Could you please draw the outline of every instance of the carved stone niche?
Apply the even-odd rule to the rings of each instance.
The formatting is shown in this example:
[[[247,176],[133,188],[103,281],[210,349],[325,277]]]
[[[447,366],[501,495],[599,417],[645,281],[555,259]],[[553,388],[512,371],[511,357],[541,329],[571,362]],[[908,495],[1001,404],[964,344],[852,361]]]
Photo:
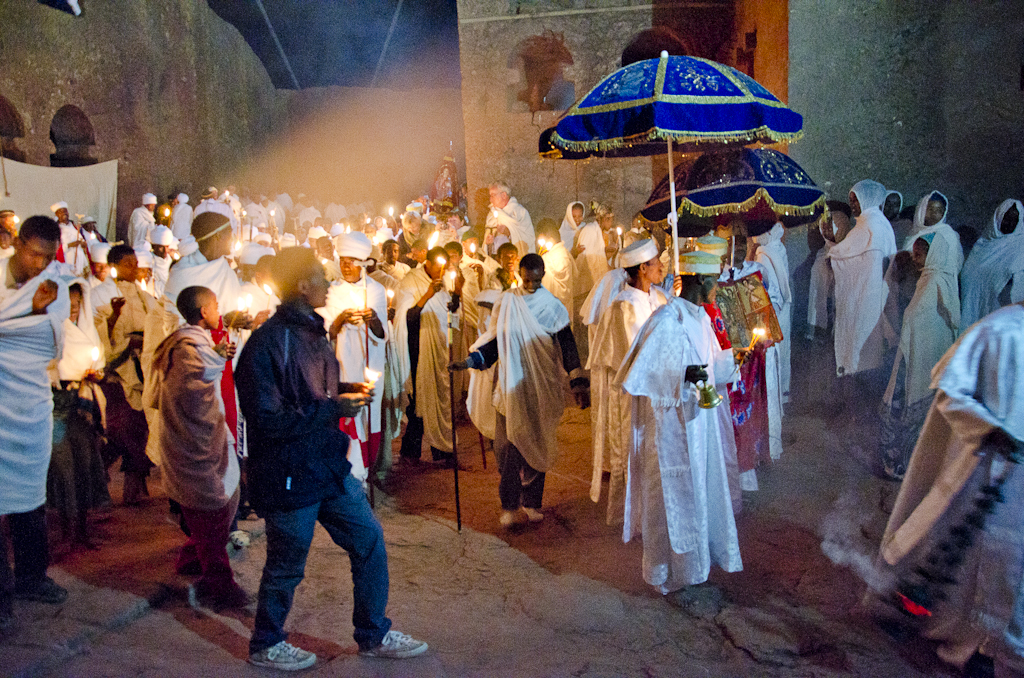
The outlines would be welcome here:
[[[540,35],[533,36],[518,44],[516,53],[522,62],[526,81],[526,89],[519,92],[517,99],[527,104],[531,114],[540,111],[567,108],[574,100],[573,94],[569,94],[568,105],[564,103],[565,93],[561,91],[567,87],[572,90],[572,84],[563,79],[563,67],[574,63],[572,55],[564,43],[564,34],[557,34],[549,30]],[[557,91],[552,93],[554,87]],[[556,83],[560,86],[555,88]]]
[[[0,153],[5,158],[25,163],[26,156],[25,152],[18,148],[16,139],[25,137],[25,129],[23,120],[19,112],[9,100],[0,95]]]
[[[76,106],[68,104],[58,109],[53,118],[50,128],[50,138],[57,151],[49,156],[52,167],[75,167],[96,164],[98,160],[90,156],[90,147],[96,145],[94,129],[89,119],[83,111]]]

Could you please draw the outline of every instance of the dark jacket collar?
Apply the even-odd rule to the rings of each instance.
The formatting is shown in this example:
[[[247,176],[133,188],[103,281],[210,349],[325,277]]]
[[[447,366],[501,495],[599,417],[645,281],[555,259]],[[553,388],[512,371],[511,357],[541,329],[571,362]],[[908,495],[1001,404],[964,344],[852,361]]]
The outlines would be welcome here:
[[[289,325],[296,325],[311,331],[317,331],[322,334],[326,334],[323,319],[308,302],[300,298],[293,298],[284,301],[279,305],[274,315],[278,322]]]

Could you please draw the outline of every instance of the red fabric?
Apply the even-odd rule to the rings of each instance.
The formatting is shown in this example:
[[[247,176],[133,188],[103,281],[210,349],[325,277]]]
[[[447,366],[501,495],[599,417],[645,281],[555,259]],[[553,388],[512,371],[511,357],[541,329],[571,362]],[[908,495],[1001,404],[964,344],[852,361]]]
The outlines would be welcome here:
[[[61,243],[58,248],[56,255],[56,260],[63,263],[65,262],[65,257],[64,253],[63,244]]]
[[[358,438],[355,422],[353,418],[342,418],[339,423],[339,429],[348,435],[351,439],[360,440],[360,446],[363,462],[366,469],[372,469],[377,457],[381,442],[381,432],[371,433],[368,441],[363,441]]]
[[[733,348],[729,338],[722,314],[716,304],[705,303],[703,306],[709,316],[715,334],[722,349]]]
[[[222,374],[221,391],[225,409],[225,414],[228,428],[233,434],[237,431],[238,423],[238,413],[233,375],[232,362],[228,361]],[[223,318],[221,318],[218,329],[210,331],[214,344],[218,344],[223,340],[231,341],[228,332],[224,329]]]
[[[176,566],[177,572],[184,572],[192,569],[198,562],[202,574],[200,579],[196,584],[196,591],[200,595],[222,600],[226,602],[245,594],[234,580],[226,548],[231,524],[237,509],[240,494],[236,491],[232,498],[222,508],[215,511],[200,511],[181,506],[182,514],[191,534],[189,539],[180,551]]]

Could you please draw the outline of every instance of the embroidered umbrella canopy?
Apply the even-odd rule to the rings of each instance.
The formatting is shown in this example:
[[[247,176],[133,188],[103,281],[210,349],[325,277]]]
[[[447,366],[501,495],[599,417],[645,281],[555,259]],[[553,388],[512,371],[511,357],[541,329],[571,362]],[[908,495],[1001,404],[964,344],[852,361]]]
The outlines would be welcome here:
[[[794,224],[807,220],[791,219],[786,217],[812,217],[825,207],[825,194],[799,165],[787,155],[773,149],[763,148],[742,148],[726,151],[703,154],[694,162],[682,184],[685,188],[679,211],[680,215],[685,211],[701,217],[710,217],[722,214],[745,212],[762,202],[786,223]]]
[[[802,116],[792,111],[752,78],[728,66],[697,57],[674,56],[662,51],[660,58],[631,63],[606,77],[564,115],[548,138],[549,145],[561,151],[594,155],[639,156],[669,154],[669,223],[676,221],[676,202],[673,157],[674,149],[689,151],[715,146],[796,141],[802,134]],[[678,273],[678,230],[673,224],[674,267]],[[541,139],[542,152],[547,141]]]

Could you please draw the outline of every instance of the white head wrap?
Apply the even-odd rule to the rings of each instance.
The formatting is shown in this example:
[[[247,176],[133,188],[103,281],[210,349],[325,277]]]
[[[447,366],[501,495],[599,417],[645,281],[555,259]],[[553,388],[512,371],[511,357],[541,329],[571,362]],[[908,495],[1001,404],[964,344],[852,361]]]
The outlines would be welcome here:
[[[137,259],[137,264],[139,268],[144,268],[151,269],[154,267],[155,261],[154,255],[150,252],[146,250],[135,250],[135,254]]]
[[[181,204],[187,204],[189,200],[189,196],[187,194],[183,193],[179,193],[177,196],[178,203]]]
[[[389,240],[395,240],[396,236],[390,227],[385,227],[378,230],[376,234],[376,239],[379,243],[383,243]]]
[[[899,205],[897,209],[897,215],[902,210],[903,206],[903,198],[902,194],[898,191],[894,190],[888,190],[886,194],[886,201],[888,200],[889,196],[894,195],[899,198]]]
[[[329,234],[330,236],[335,237],[341,235],[345,233],[345,226],[340,222],[333,225]]]
[[[182,257],[186,257],[198,251],[199,246],[193,235],[189,234],[178,243],[178,252]]]
[[[318,226],[314,226],[308,230],[307,234],[307,238],[308,242],[312,243],[320,238],[327,236],[328,234],[323,228]]]
[[[618,263],[621,268],[627,268],[645,263],[659,256],[658,248],[655,242],[651,239],[643,239],[635,242],[627,247],[619,254]]]
[[[272,242],[272,237],[267,233],[259,232],[254,234],[253,241],[259,244],[267,247],[271,246]]]
[[[298,243],[295,235],[293,234],[287,233],[280,236],[280,245],[281,249],[296,247]]]
[[[884,203],[886,196],[886,190],[884,186],[878,182],[871,180],[862,180],[854,185],[851,190],[856,196],[863,211],[873,208],[880,208]]]
[[[107,257],[109,252],[111,249],[111,245],[97,241],[93,241],[89,246],[89,251],[90,257],[93,263],[100,263],[104,264],[108,263]]]
[[[1020,201],[1015,199],[1008,199],[1003,201],[997,209],[993,217],[992,226],[984,235],[990,239],[993,239],[1007,235],[1024,235],[1024,230],[1020,229],[1024,221],[1024,207]],[[1018,216],[1016,224],[1013,231],[1009,234],[1003,234],[1000,228],[1003,218],[1012,207],[1016,207]]]
[[[174,241],[174,236],[171,230],[162,225],[155,228],[151,233],[150,237],[153,244],[165,246],[171,246]]]
[[[63,201],[59,201],[50,206],[51,211],[55,213],[60,209],[68,209],[68,204]]]
[[[948,198],[938,191],[932,191],[921,198],[917,206],[915,213],[912,233],[916,233],[926,229],[934,229],[940,224],[946,222],[946,217],[948,214]],[[937,200],[941,199],[946,205],[942,216],[938,222],[930,226],[925,226],[924,221],[926,215],[928,204],[931,200]]]
[[[357,232],[340,235],[336,237],[334,241],[339,257],[350,257],[361,261],[367,259],[370,255],[372,251],[372,244],[365,234]]]
[[[248,242],[242,248],[239,257],[239,265],[256,265],[261,257],[269,254],[273,256],[274,250],[254,242]]]
[[[94,217],[90,216],[85,216],[78,222],[82,225],[91,223],[95,224],[96,223],[96,219]]]
[[[145,193],[142,197],[142,204],[145,205],[153,204],[154,205],[158,202],[155,195],[151,193]]]

